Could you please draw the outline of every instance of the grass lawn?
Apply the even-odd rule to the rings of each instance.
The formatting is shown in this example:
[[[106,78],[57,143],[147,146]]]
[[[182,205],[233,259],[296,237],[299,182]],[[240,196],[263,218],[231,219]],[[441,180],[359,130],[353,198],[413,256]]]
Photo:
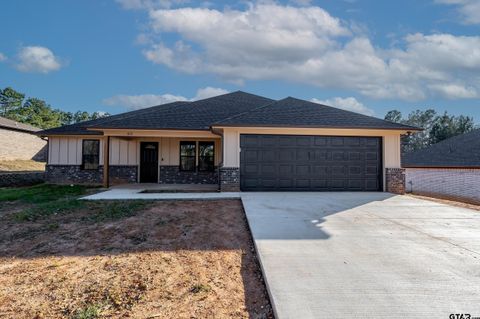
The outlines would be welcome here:
[[[57,186],[45,184],[26,188],[0,189],[0,317],[11,318],[261,318],[272,318],[272,313],[253,248],[241,203],[237,200],[209,201],[77,201],[78,197],[93,191],[81,186]]]

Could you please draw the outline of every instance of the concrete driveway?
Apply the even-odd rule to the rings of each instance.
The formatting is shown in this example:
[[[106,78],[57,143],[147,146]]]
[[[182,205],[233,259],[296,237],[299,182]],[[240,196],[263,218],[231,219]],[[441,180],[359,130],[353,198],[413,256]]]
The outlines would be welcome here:
[[[385,193],[242,193],[242,199],[277,318],[449,318],[450,313],[469,313],[472,317],[480,316],[480,212],[446,205],[405,196],[396,196]]]

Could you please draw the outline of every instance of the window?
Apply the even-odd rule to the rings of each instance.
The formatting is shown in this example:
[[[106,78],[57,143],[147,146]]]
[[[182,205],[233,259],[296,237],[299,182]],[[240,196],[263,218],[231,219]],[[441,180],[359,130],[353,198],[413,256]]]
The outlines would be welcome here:
[[[98,169],[99,165],[99,158],[100,144],[99,140],[83,140],[82,143],[82,165],[83,169],[92,170]]]
[[[214,142],[199,142],[199,158],[198,165],[199,171],[213,171],[214,169]]]
[[[180,144],[180,170],[183,171],[195,171],[196,161],[196,142],[192,141],[181,141]]]

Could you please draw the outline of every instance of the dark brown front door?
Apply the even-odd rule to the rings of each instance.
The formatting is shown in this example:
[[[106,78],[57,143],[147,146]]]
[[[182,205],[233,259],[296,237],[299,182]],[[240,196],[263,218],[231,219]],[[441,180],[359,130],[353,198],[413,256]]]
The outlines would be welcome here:
[[[158,142],[141,142],[140,153],[140,183],[158,183]]]

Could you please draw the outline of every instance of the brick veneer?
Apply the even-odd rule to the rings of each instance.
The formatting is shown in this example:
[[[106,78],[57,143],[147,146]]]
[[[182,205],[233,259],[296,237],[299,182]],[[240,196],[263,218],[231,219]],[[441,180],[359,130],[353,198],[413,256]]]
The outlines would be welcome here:
[[[98,185],[103,183],[103,166],[99,166],[97,170],[83,170],[80,165],[46,165],[45,180],[50,183],[67,184],[71,183],[75,184]],[[110,184],[137,183],[137,166],[109,166]]]
[[[218,184],[218,168],[215,168],[214,171],[181,171],[178,165],[161,165],[160,168],[159,184]]]
[[[462,201],[480,205],[480,168],[406,168],[406,191],[415,194],[442,198]]]
[[[221,167],[220,170],[220,191],[225,192],[239,192],[240,190],[240,173],[239,168],[231,167]]]
[[[391,193],[398,194],[405,194],[405,169],[399,168],[386,168],[386,191]]]

